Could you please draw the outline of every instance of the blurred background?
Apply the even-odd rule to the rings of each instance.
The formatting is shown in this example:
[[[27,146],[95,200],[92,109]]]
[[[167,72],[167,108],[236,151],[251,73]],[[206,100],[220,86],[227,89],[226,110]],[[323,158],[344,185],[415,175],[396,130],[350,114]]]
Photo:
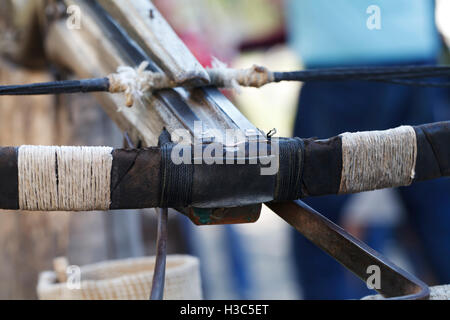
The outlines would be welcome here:
[[[305,0],[153,0],[155,4],[189,48],[204,66],[210,66],[213,56],[233,67],[240,68],[260,64],[278,72],[313,67],[364,64],[404,64],[448,61],[446,44],[450,43],[450,1],[416,0],[398,1],[397,5],[381,0],[364,1],[352,0],[327,1]],[[365,284],[295,234],[290,226],[264,206],[258,223],[244,225],[196,227],[182,215],[172,212],[170,216],[169,253],[189,253],[200,258],[205,299],[357,299],[370,293]],[[327,137],[349,130],[384,129],[398,124],[410,124],[450,119],[448,92],[412,90],[407,92],[398,86],[380,84],[371,89],[355,84],[317,84],[305,87],[299,102],[302,86],[297,83],[269,84],[261,89],[243,88],[240,93],[224,92],[256,126],[266,132],[275,127],[279,136]],[[155,254],[156,222],[153,210],[106,213],[53,213],[47,214],[3,212],[0,216],[0,299],[34,299],[37,276],[40,271],[52,268],[51,261],[55,256],[66,255],[72,264],[80,265],[104,260]],[[450,283],[450,221],[448,180],[406,196],[403,191],[387,190],[365,193],[338,199],[316,198],[310,204],[393,261],[431,285]],[[0,145],[40,144],[105,145],[122,147],[123,136],[93,98],[87,95],[71,95],[58,97],[0,97]],[[0,58],[0,84],[46,81],[56,76],[46,71],[26,69]],[[0,7],[0,53],[9,53],[14,35]],[[375,13],[365,10],[371,5],[377,5],[381,14],[381,30],[370,30],[365,23]],[[416,105],[417,110],[427,109],[432,115],[404,108],[406,104]],[[433,205],[408,200],[428,197]],[[377,116],[397,120],[388,123],[375,120]],[[377,109],[376,103],[385,103],[384,108]],[[410,112],[421,116],[409,117]]]

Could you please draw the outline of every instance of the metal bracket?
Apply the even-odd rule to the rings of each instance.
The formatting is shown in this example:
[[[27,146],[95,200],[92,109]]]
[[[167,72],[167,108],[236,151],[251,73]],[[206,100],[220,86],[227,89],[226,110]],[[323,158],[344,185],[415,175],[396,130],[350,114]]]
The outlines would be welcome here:
[[[212,225],[235,224],[252,223],[258,220],[261,212],[262,204],[258,204],[254,205],[249,205],[240,207],[226,208],[194,208],[176,209],[185,215],[196,225]]]
[[[375,289],[385,297],[392,300],[409,300],[428,299],[430,294],[428,286],[414,276],[400,268],[361,241],[357,239],[313,209],[301,201],[290,201],[292,202],[278,203],[272,202],[267,204],[272,210],[317,246],[328,254],[364,281],[367,281],[368,274],[366,273],[368,267],[374,265],[379,267],[381,272],[381,284],[380,289]]]

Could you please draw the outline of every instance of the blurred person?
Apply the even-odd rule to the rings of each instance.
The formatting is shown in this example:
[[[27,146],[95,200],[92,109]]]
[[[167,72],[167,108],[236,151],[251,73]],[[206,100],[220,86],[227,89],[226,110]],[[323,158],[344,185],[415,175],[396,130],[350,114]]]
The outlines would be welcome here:
[[[319,68],[356,66],[436,64],[442,45],[435,23],[435,2],[430,0],[336,0],[331,3],[327,0],[286,0],[286,14],[288,37],[291,45],[300,56],[306,68]],[[293,136],[327,138],[348,131],[382,130],[402,125],[413,125],[450,119],[449,95],[447,89],[418,87],[358,81],[337,82],[310,82],[305,84],[301,91]],[[439,284],[450,283],[450,179],[435,180],[397,189],[406,211],[407,223],[419,241],[409,249],[418,276],[423,278],[425,264],[432,273],[435,282]],[[348,271],[296,232],[293,236],[293,247],[298,278],[305,299],[357,299],[369,293],[366,284],[349,275]],[[341,195],[306,199],[307,203],[338,224],[343,222],[343,207],[350,197]],[[365,234],[359,233],[367,243],[382,253],[389,233],[372,230],[370,235],[367,229]]]

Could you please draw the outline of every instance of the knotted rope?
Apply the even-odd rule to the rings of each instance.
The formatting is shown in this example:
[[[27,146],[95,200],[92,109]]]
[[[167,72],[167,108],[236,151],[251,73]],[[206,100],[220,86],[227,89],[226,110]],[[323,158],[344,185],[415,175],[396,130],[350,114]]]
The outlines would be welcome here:
[[[18,170],[19,208],[25,210],[41,210],[45,211],[64,210],[78,211],[85,210],[108,210],[110,205],[110,185],[112,161],[112,148],[106,147],[55,147],[33,146],[21,146],[18,151]]]
[[[236,69],[228,68],[226,64],[219,60],[214,58],[212,62],[212,68],[206,69],[210,78],[210,83],[218,87],[236,89],[234,90],[239,90],[239,86],[259,88],[269,83],[274,81],[274,74],[265,67],[254,65],[248,69]]]
[[[145,92],[166,88],[172,88],[177,86],[176,82],[172,80],[163,73],[153,72],[145,69],[148,67],[148,62],[143,61],[138,68],[134,68],[127,66],[121,66],[117,69],[117,73],[110,74],[108,77],[110,86],[108,90],[112,93],[124,93],[126,98],[126,106],[129,107],[133,106],[135,100],[141,99]]]
[[[129,107],[133,106],[135,100],[141,99],[146,92],[152,92],[156,90],[179,87],[181,85],[163,73],[146,70],[149,62],[143,61],[138,68],[134,68],[127,66],[122,66],[117,69],[117,72],[109,75],[109,92],[114,93],[124,93],[126,98],[126,106]],[[274,75],[267,68],[255,65],[251,68],[247,69],[233,69],[229,68],[222,62],[215,58],[212,63],[213,68],[206,69],[210,79],[209,84],[219,87],[239,90],[239,86],[256,87],[258,88],[266,84],[274,81]]]
[[[208,84],[177,82],[162,73],[147,70],[148,62],[142,62],[139,67],[135,68],[124,66],[118,68],[117,72],[103,78],[76,80],[70,80],[20,85],[14,85],[0,86],[0,95],[23,95],[98,92],[124,93],[126,97],[126,106],[131,107],[135,100],[139,100],[147,92],[185,86],[202,86],[207,85],[240,90],[240,86],[259,87],[272,82],[291,81],[346,81],[350,80],[384,82],[402,85],[409,85],[429,87],[450,87],[450,81],[428,81],[429,78],[441,78],[450,76],[450,66],[413,66],[332,68],[305,70],[289,72],[273,72],[264,67],[254,65],[251,69],[231,69],[215,58],[212,64],[212,68],[206,69],[210,80]]]

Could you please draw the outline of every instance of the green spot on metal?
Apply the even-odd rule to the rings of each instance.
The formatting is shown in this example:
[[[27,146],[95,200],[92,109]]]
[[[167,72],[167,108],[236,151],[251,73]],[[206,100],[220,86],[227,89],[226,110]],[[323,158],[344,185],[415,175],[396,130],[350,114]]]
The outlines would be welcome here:
[[[198,217],[201,224],[207,224],[211,223],[211,211],[210,209],[198,208],[194,208],[194,215]]]

